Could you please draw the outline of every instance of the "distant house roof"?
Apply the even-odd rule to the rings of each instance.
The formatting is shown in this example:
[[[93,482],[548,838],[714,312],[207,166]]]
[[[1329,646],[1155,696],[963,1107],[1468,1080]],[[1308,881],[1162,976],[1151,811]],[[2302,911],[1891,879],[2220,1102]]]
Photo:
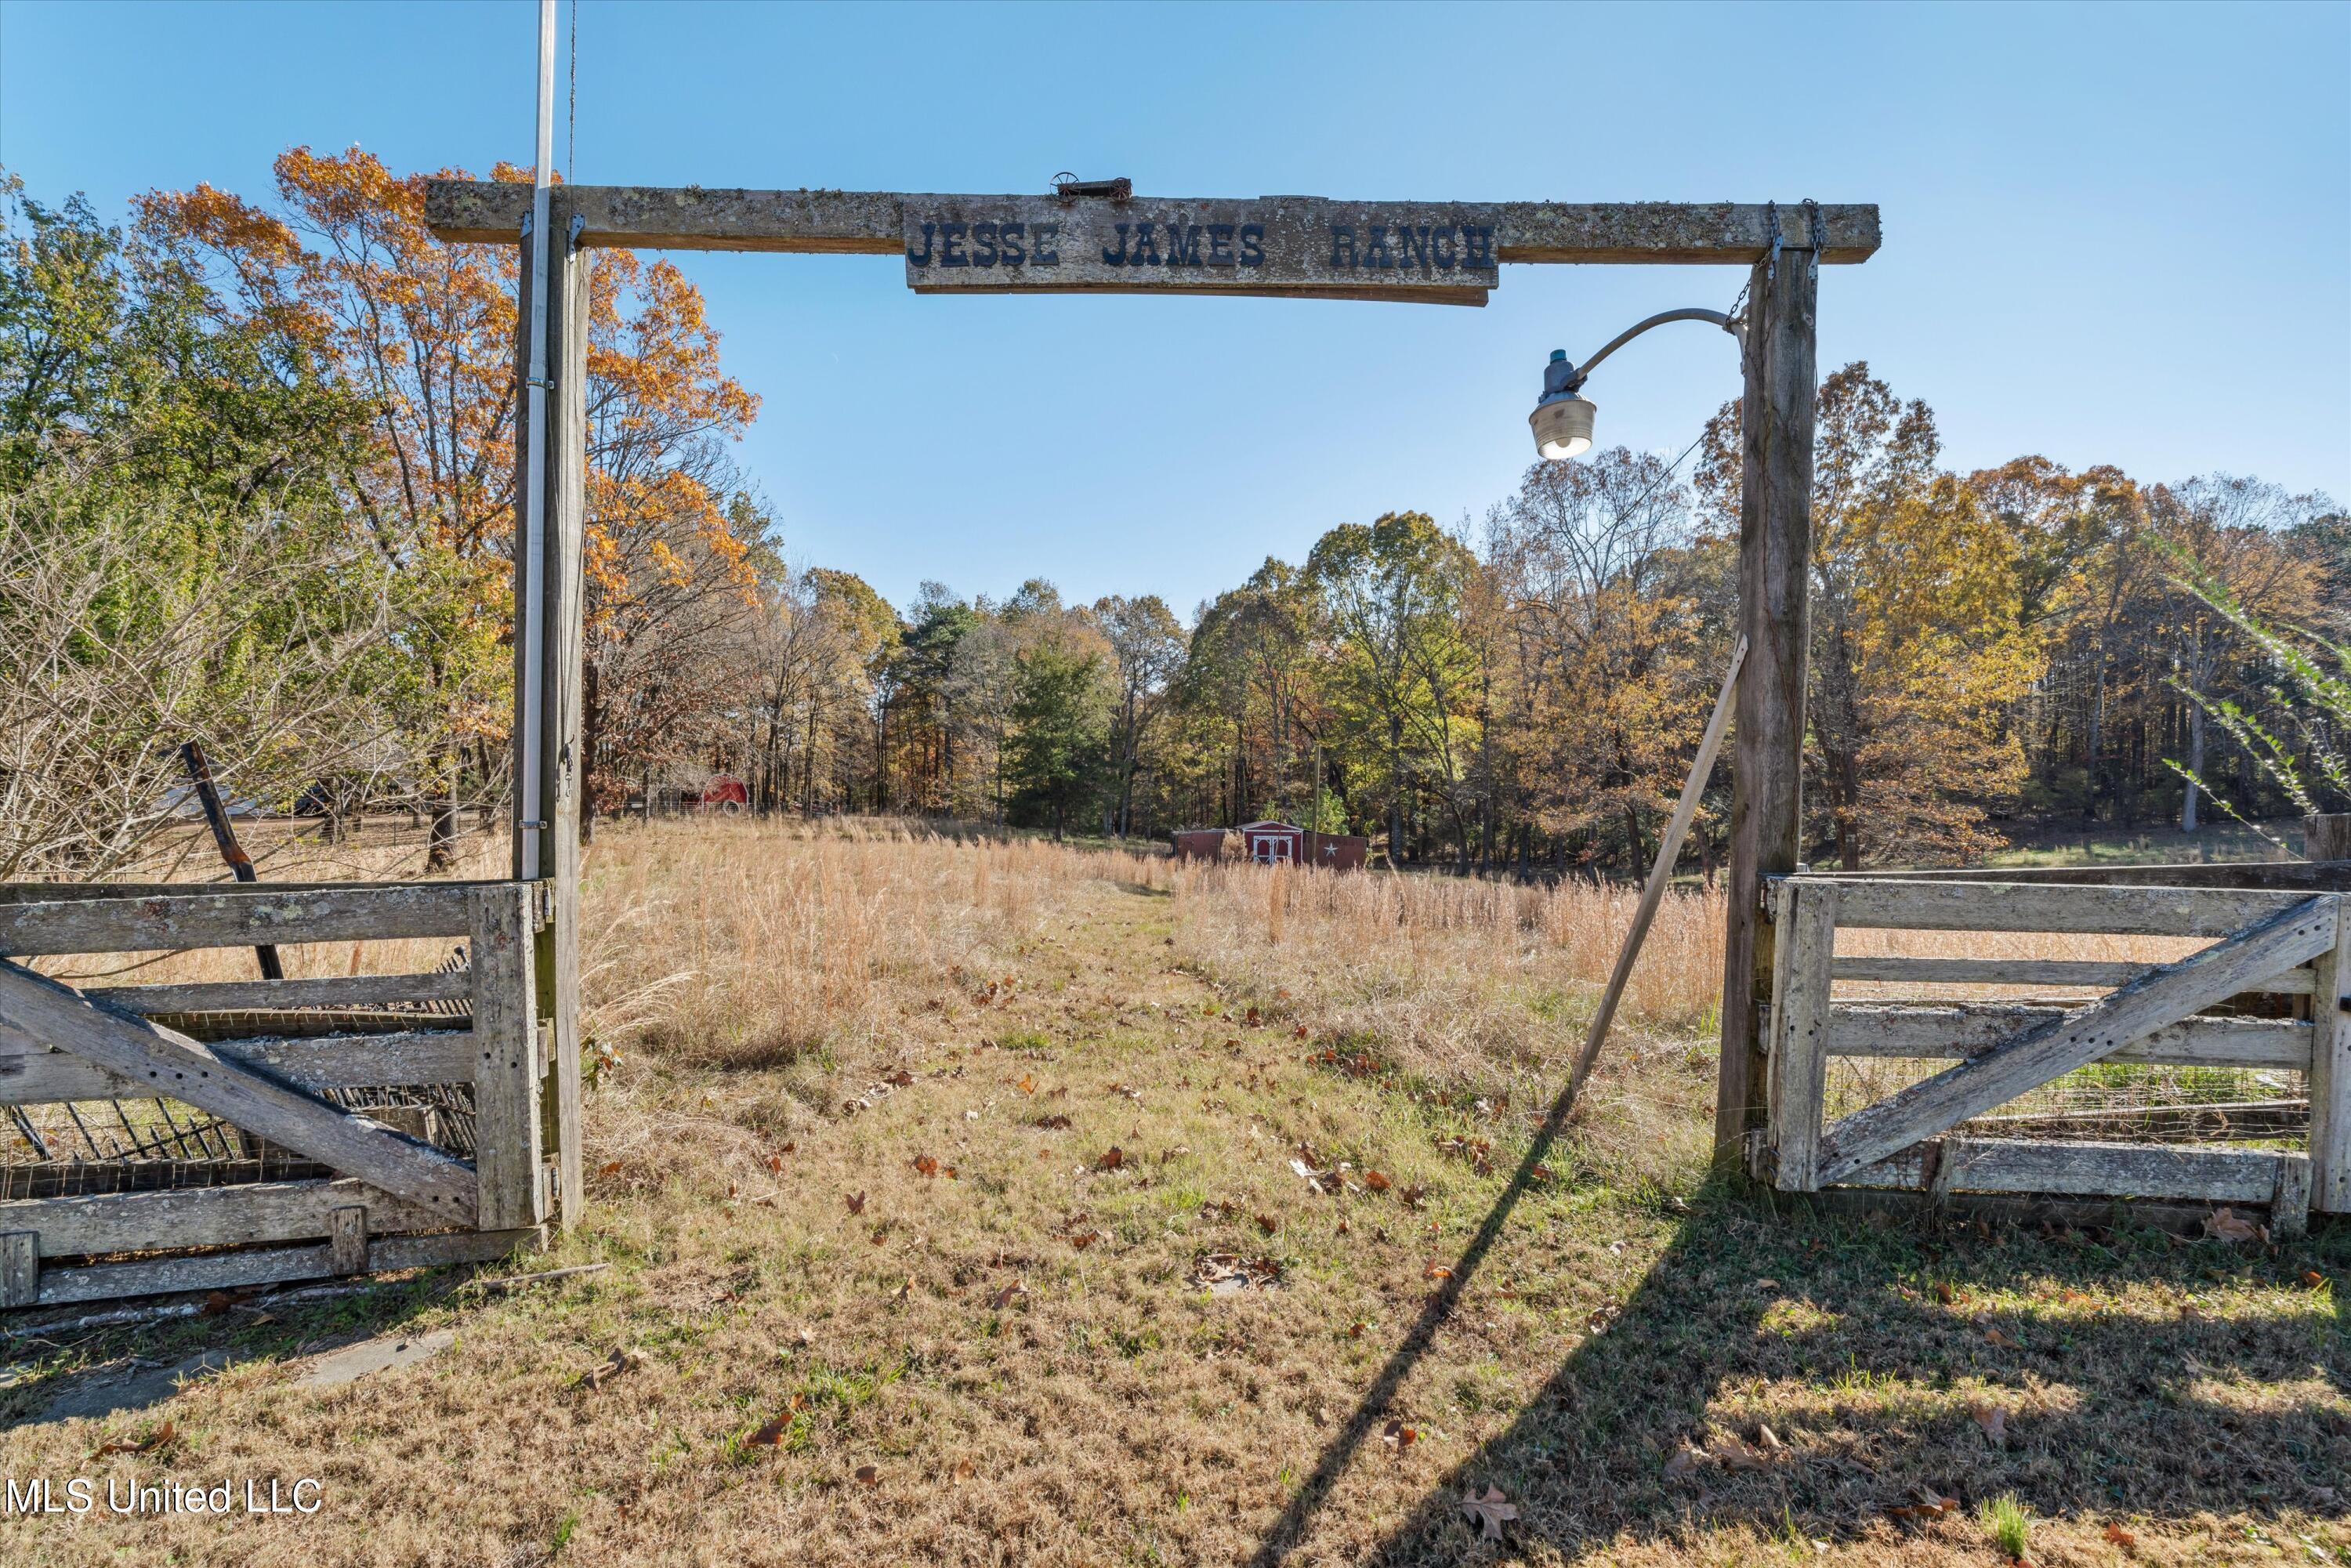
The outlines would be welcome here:
[[[1277,820],[1266,820],[1245,824],[1237,831],[1245,833],[1255,831],[1266,830],[1296,832],[1304,831],[1299,826]]]

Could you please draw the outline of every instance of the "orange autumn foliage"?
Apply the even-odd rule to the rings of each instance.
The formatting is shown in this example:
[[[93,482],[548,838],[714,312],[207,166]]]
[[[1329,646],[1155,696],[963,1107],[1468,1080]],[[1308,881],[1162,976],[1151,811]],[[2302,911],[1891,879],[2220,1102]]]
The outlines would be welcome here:
[[[372,408],[377,439],[364,465],[348,476],[353,504],[380,549],[402,562],[431,551],[463,564],[472,615],[497,641],[511,636],[510,555],[517,499],[513,444],[517,410],[517,250],[506,246],[442,246],[424,226],[425,173],[397,175],[360,148],[329,155],[298,146],[275,161],[276,204],[269,209],[203,183],[191,192],[152,192],[138,204],[142,232],[204,263],[228,302],[281,326],[319,354]],[[605,250],[590,271],[588,513],[584,552],[591,629],[622,612],[635,595],[713,568],[739,591],[752,581],[751,541],[738,537],[725,501],[734,476],[722,449],[757,417],[758,400],[726,373],[700,293],[672,264]],[[501,162],[491,177],[522,183],[530,171]]]

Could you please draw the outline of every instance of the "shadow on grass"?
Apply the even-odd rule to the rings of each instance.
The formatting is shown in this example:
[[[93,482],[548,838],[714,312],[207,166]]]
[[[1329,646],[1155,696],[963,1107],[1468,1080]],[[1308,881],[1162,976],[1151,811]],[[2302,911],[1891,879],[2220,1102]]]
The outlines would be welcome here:
[[[1458,1500],[1465,1490],[1498,1485],[1520,1509],[1521,1535],[1570,1553],[1616,1539],[1744,1526],[1764,1535],[1841,1542],[1907,1530],[1886,1511],[1929,1498],[1958,1498],[1965,1509],[2009,1492],[2042,1519],[2193,1521],[2199,1514],[2337,1517],[2351,1496],[2351,1329],[2342,1307],[2303,1284],[2303,1272],[2330,1267],[2338,1281],[2351,1248],[2343,1236],[2261,1257],[2147,1231],[2009,1232],[1833,1223],[1716,1193],[1700,1205],[1616,1318],[1582,1343],[1509,1427],[1458,1468],[1370,1557],[1374,1562],[1457,1561],[1473,1544]],[[1666,1464],[1685,1440],[1717,1456],[1675,1477]],[[2001,1411],[2005,1442],[1990,1440],[1974,1406]]]
[[[151,1408],[169,1399],[184,1384],[241,1363],[303,1358],[375,1337],[396,1333],[449,1298],[475,1270],[463,1267],[376,1283],[346,1294],[276,1302],[266,1296],[216,1298],[214,1311],[149,1322],[75,1329],[71,1319],[0,1343],[6,1381],[0,1385],[0,1431],[51,1421],[101,1416]],[[92,1302],[86,1316],[101,1312],[119,1303]]]
[[[2048,1231],[1838,1223],[1709,1186],[1624,1308],[1582,1341],[1510,1425],[1454,1469],[1365,1561],[1452,1563],[1476,1550],[1460,1497],[1496,1485],[1520,1511],[1511,1538],[1571,1555],[1625,1536],[1681,1538],[1698,1531],[1743,1526],[1768,1536],[1846,1542],[1904,1528],[1886,1510],[1931,1498],[1982,1499],[2011,1492],[2041,1518],[2190,1520],[2199,1514],[2338,1517],[2351,1498],[2351,1226],[2264,1253],[2137,1229]],[[1250,1560],[1268,1568],[1300,1546],[1468,1290],[1557,1132],[1556,1110],[1455,1267]],[[1667,1461],[1687,1441],[1717,1456],[1674,1476]],[[1970,1409],[1998,1407],[2006,1440],[1996,1446]],[[2334,1281],[2325,1295],[2306,1281],[2312,1270]]]

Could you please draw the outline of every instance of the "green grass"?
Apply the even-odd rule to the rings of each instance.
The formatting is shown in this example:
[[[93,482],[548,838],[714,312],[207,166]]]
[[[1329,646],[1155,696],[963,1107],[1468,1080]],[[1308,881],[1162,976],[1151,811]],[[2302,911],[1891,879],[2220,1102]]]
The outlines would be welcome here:
[[[2011,847],[1986,857],[1982,863],[1993,867],[2037,868],[2274,860],[2282,858],[2267,841],[2240,824],[2225,821],[2206,826],[2195,834],[2183,834],[2174,826],[2127,830],[2105,829],[2018,835]],[[2299,847],[2299,823],[2278,822],[2263,826],[2291,847]]]
[[[2029,1517],[2013,1494],[2003,1494],[1982,1502],[1978,1516],[1992,1537],[1995,1546],[2011,1561],[2022,1560],[2025,1555],[2031,1527]]]

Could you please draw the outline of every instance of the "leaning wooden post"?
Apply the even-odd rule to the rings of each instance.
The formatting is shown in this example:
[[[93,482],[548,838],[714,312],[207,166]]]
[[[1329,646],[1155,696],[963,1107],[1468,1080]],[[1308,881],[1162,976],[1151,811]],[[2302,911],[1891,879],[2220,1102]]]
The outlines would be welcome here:
[[[549,1061],[541,1096],[548,1145],[557,1153],[559,1221],[568,1228],[578,1218],[581,1179],[578,927],[579,823],[585,760],[580,754],[584,618],[581,559],[585,495],[586,371],[590,259],[574,243],[572,203],[559,190],[551,203],[550,235],[557,248],[548,309],[547,509],[541,556],[531,560],[522,528],[515,529],[517,604],[543,580],[546,592],[541,645],[541,772],[538,800],[520,800],[522,727],[517,714],[513,874],[545,886],[544,916],[534,943],[538,1015],[548,1025]],[[537,235],[521,243],[517,320],[529,320]],[[528,399],[518,397],[516,435],[518,482],[528,463]],[[539,822],[534,863],[525,863],[525,821]],[[528,346],[517,333],[517,382],[528,376]],[[517,639],[517,692],[527,679],[520,637]]]
[[[1813,252],[1785,247],[1756,262],[1751,274],[1744,342],[1740,566],[1741,632],[1750,647],[1737,706],[1716,1144],[1717,1166],[1735,1169],[1742,1160],[1748,1131],[1761,1124],[1766,1072],[1761,1019],[1772,966],[1772,931],[1762,908],[1762,878],[1796,870],[1800,849],[1800,785],[1804,723],[1815,402],[1816,272]]]

